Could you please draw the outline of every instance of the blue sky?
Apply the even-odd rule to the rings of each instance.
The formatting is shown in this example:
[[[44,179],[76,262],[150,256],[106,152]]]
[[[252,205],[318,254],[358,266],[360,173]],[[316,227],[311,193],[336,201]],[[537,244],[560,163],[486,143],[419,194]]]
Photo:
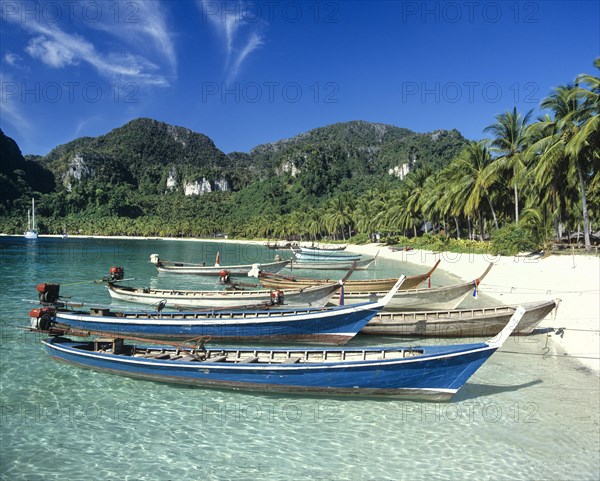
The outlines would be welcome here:
[[[455,128],[471,139],[483,138],[483,128],[493,122],[494,116],[516,105],[521,110],[535,109],[552,87],[572,81],[578,73],[593,73],[592,61],[600,54],[600,10],[598,1],[448,1],[369,1],[269,1],[265,2],[100,0],[29,2],[2,0],[0,44],[0,128],[20,145],[23,152],[44,155],[54,147],[81,136],[99,136],[137,117],[149,117],[209,135],[222,151],[247,151],[258,144],[285,138],[326,124],[357,119],[393,124],[420,132]]]

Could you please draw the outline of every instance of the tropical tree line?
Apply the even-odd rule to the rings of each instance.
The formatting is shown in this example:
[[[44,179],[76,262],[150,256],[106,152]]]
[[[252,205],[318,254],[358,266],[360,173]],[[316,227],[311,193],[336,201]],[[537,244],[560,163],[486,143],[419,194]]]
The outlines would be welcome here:
[[[544,114],[534,120],[532,111],[521,113],[515,108],[497,115],[494,122],[483,130],[489,137],[469,144],[445,168],[435,171],[424,168],[412,172],[399,184],[384,182],[359,197],[346,193],[329,199],[322,206],[274,217],[262,215],[234,228],[236,235],[257,237],[318,239],[324,237],[346,239],[356,234],[391,233],[413,236],[430,230],[447,236],[485,239],[506,225],[524,229],[535,243],[540,244],[553,240],[561,241],[567,233],[581,233],[586,250],[591,248],[591,232],[598,227],[600,199],[600,80],[598,76],[584,74],[577,77],[573,83],[555,88],[540,104]],[[600,70],[600,58],[593,65]]]

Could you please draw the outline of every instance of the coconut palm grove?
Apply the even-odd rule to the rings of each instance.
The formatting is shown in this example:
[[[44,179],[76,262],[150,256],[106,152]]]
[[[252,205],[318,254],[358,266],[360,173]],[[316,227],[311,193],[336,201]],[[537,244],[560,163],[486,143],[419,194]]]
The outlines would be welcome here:
[[[138,119],[99,138],[83,137],[55,148],[46,156],[23,156],[15,142],[2,133],[2,162],[0,177],[0,230],[6,234],[22,233],[31,197],[35,197],[41,234],[59,233],[180,237],[210,237],[224,234],[231,237],[368,242],[376,238],[391,243],[436,249],[510,254],[575,244],[588,251],[598,242],[600,203],[600,80],[597,74],[583,74],[553,89],[541,103],[538,116],[515,108],[497,114],[482,130],[482,139],[468,141],[456,130],[420,134],[389,125],[355,121],[318,128],[294,138],[255,147],[251,152],[222,153],[207,136],[147,119]],[[197,195],[190,195],[189,185],[205,185]],[[184,149],[172,140],[183,136],[189,140]],[[594,72],[600,70],[600,59],[594,60]]]

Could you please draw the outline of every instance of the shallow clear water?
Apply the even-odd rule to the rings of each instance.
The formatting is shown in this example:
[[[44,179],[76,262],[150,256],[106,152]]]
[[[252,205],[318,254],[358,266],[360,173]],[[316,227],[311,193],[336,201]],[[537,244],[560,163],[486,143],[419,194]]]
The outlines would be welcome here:
[[[34,299],[36,282],[61,282],[61,294],[104,305],[111,302],[105,288],[89,281],[106,275],[109,265],[122,265],[137,285],[214,287],[214,282],[191,276],[158,275],[147,257],[156,251],[165,259],[214,262],[215,250],[221,251],[221,264],[269,260],[274,253],[263,248],[173,241],[45,239],[31,242],[15,238],[0,238],[1,388],[1,475],[3,480],[82,480],[97,479],[132,480],[215,479],[451,479],[596,480],[599,472],[599,380],[551,347],[550,356],[541,356],[547,337],[513,338],[478,371],[451,402],[442,404],[384,400],[281,396],[199,389],[135,380],[76,368],[50,361],[42,349],[40,336],[15,330],[15,325],[26,325],[29,305],[20,301],[24,298]],[[400,272],[422,273],[423,267],[378,260],[375,272],[359,272],[357,276],[389,277]],[[397,339],[360,336],[352,341],[353,345],[399,344]],[[456,278],[438,271],[433,284],[448,284]],[[432,339],[407,341],[402,344],[464,342]],[[487,302],[483,295],[474,303]]]

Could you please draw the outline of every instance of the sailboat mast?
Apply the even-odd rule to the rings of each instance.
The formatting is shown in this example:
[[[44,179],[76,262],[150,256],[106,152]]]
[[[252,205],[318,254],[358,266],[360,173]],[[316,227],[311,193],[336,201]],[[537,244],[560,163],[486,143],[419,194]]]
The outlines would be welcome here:
[[[35,207],[34,198],[32,198],[32,229],[35,230],[36,230],[35,217]]]
[[[27,214],[28,218],[27,231],[30,231],[31,229],[31,211],[32,210],[28,209]]]

